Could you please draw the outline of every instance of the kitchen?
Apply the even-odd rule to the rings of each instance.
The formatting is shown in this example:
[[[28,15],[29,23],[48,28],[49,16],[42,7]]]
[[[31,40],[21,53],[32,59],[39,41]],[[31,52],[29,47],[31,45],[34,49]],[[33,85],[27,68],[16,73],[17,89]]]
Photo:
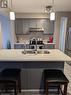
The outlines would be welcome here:
[[[10,48],[13,49],[13,48],[18,49],[23,49],[23,51],[30,48],[30,49],[32,48],[33,50],[40,49],[42,52],[42,49],[59,49],[59,43],[60,27],[60,23],[61,17],[68,17],[68,21],[67,28],[69,28],[71,24],[70,22],[70,18],[71,14],[70,12],[57,12],[56,15],[56,19],[55,21],[51,21],[47,18],[49,18],[47,14],[45,13],[38,13],[40,12],[36,13],[37,12],[33,13],[33,12],[28,13],[26,8],[26,10],[25,11],[22,7],[20,11],[20,9],[18,10],[20,13],[17,12],[16,14],[16,19],[14,23],[14,21],[10,21],[9,18],[4,15],[0,15],[0,19],[2,23],[0,24],[2,25],[1,29],[3,33],[0,35],[2,38],[2,40],[0,44],[1,46],[1,48],[8,49],[10,50]],[[42,72],[42,69],[36,68],[36,65],[34,68],[30,69],[29,68],[29,64],[28,62],[27,69],[25,67],[23,70],[24,65],[22,63],[21,65],[17,64],[18,65],[14,64],[9,64],[5,65],[5,63],[1,65],[2,68],[13,67],[17,67],[15,66],[19,67],[19,65],[22,69],[22,75],[23,77],[25,74],[25,80],[22,76],[22,79],[23,81],[24,80],[24,84],[23,82],[21,83],[25,85],[25,86],[22,85],[22,88],[24,88],[24,91],[31,91],[31,89],[36,90],[38,87],[39,89],[41,77],[40,76]],[[37,78],[37,73],[39,73],[38,75],[39,77],[36,84],[35,82],[36,82],[34,78],[33,77],[35,72]],[[30,79],[34,81],[34,84],[33,84],[29,81]],[[16,2],[14,2],[13,4],[14,8],[15,6],[14,4],[18,3]],[[57,65],[55,63],[54,66],[51,66],[53,67]],[[21,13],[21,11],[24,11],[24,13]],[[46,67],[42,65],[42,62],[41,64],[44,68]],[[28,83],[27,84],[26,80],[27,79]],[[50,67],[50,66],[47,65],[47,67]],[[15,10],[17,11],[17,9]],[[32,46],[33,44],[33,48]],[[31,78],[30,76],[31,74]],[[26,3],[27,5],[27,2]],[[33,65],[32,66],[33,68]],[[24,73],[23,72],[24,70]],[[27,78],[28,77],[28,80]]]
[[[37,44],[37,48],[39,49],[40,48],[47,49],[49,46],[51,48],[52,47],[53,49],[55,44],[53,42],[53,34],[54,30],[53,27],[54,23],[53,25],[54,22],[50,22],[49,20],[42,18],[31,18],[33,19],[29,18],[24,18],[26,19],[19,18],[21,19],[17,18],[15,22],[15,26],[16,26],[15,30],[16,30],[17,43],[15,43],[14,47],[17,48],[17,46],[21,48],[22,50],[24,46],[23,47],[24,43],[26,44],[26,48],[28,49],[31,48],[35,49]],[[21,45],[22,42],[22,46],[22,47],[18,46]],[[49,32],[50,31],[52,32]]]

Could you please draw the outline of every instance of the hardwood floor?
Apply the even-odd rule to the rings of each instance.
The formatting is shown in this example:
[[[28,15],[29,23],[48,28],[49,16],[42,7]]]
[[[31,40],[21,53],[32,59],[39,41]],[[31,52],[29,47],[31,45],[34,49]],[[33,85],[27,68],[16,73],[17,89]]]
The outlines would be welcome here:
[[[39,94],[35,93],[35,94],[30,93],[26,94],[27,93],[22,93],[17,95],[47,95],[45,94]],[[61,94],[48,94],[51,95],[63,95]],[[68,93],[67,95],[71,95],[71,94]]]

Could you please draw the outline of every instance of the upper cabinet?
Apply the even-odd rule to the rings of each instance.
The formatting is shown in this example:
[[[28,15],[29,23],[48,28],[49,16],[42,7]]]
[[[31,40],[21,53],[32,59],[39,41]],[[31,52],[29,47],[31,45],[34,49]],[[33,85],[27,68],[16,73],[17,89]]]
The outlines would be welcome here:
[[[23,34],[29,34],[29,23],[28,19],[21,20],[23,21]]]
[[[16,20],[15,21],[15,30],[16,34],[21,35],[19,34],[23,34],[23,23],[22,19],[18,19]]]
[[[29,34],[29,25],[28,20],[24,19],[26,20],[24,20],[20,18],[18,18],[17,20],[16,18],[15,25],[15,32],[17,35],[21,35],[24,34],[22,35]]]
[[[28,20],[29,24],[29,28],[37,28],[37,23],[36,19],[30,19]]]
[[[45,28],[43,27],[44,21],[46,19],[37,19],[37,28]]]
[[[49,35],[53,35],[54,31],[54,21],[51,21],[47,19],[44,19],[43,25],[44,31],[45,36],[46,35],[51,34]]]
[[[32,28],[43,28],[44,30],[43,34],[46,35],[52,35],[54,32],[54,22],[49,20],[49,19],[40,18],[42,19],[38,18],[25,18],[27,19],[23,18],[17,18],[15,22],[15,30],[17,35],[22,34],[30,34],[30,33],[29,29]]]

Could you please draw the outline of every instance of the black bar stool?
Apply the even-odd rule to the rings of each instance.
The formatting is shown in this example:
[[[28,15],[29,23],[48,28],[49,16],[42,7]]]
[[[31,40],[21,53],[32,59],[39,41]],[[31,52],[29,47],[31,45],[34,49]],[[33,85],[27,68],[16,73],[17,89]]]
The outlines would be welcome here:
[[[48,95],[48,89],[52,89],[50,88],[54,89],[55,86],[58,90],[58,92],[59,94],[61,90],[62,95],[67,95],[67,86],[69,82],[69,81],[61,70],[53,69],[47,69],[45,70],[44,71],[44,88],[46,95]],[[62,85],[64,85],[64,90],[62,90]]]
[[[9,92],[8,91],[13,89],[14,90],[14,94],[17,95],[17,92],[21,92],[21,78],[20,74],[21,70],[16,68],[9,68],[2,70],[2,71],[0,75],[0,85],[3,87],[0,87],[1,90],[5,90],[5,92]]]

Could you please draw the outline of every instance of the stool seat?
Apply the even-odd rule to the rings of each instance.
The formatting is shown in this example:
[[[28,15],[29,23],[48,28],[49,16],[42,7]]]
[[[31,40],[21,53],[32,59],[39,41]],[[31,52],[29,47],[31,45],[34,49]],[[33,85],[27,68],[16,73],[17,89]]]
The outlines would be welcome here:
[[[48,70],[44,70],[44,77],[47,81],[52,82],[50,81],[55,82],[69,82],[69,81],[66,77],[61,70],[50,69]]]
[[[22,70],[15,68],[9,68],[2,70],[2,72],[0,74],[0,86],[3,86],[1,87],[0,88],[0,89],[4,89],[6,92],[11,89],[14,89],[14,94],[16,95],[18,90],[20,93],[21,91],[21,85],[20,72]]]
[[[69,81],[61,70],[53,69],[48,69],[44,70],[44,90],[45,90],[47,95],[48,95],[48,90],[49,86],[56,86],[57,84],[58,90],[59,93],[59,88],[61,90],[60,86],[63,85],[64,85],[64,92],[60,91],[62,92],[62,94],[66,95],[67,93],[67,86],[69,82]]]

